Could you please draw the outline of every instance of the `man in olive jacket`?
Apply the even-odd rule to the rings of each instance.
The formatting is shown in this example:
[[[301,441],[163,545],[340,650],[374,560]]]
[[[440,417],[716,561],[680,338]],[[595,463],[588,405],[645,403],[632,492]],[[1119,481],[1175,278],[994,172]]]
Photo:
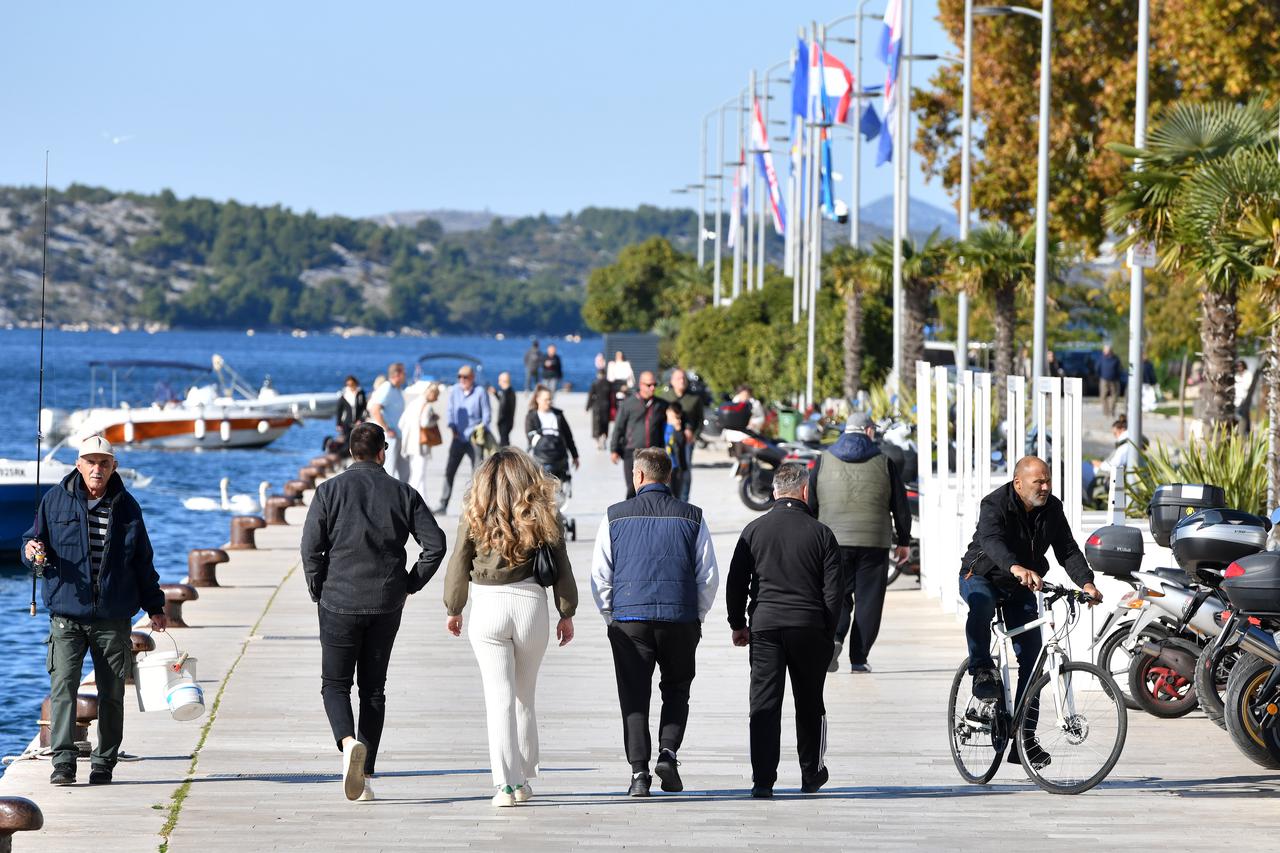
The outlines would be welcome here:
[[[50,677],[52,785],[70,785],[75,782],[77,753],[74,738],[76,699],[86,650],[92,658],[99,701],[98,743],[91,756],[90,784],[110,784],[123,735],[125,681],[132,669],[131,631],[133,618],[141,607],[150,615],[153,630],[165,631],[164,600],[140,506],[126,490],[117,472],[113,448],[103,437],[94,434],[81,442],[75,470],[42,496],[34,526],[24,536],[23,560],[43,579],[43,602],[51,617],[46,660]]]
[[[383,467],[387,444],[384,430],[376,424],[366,422],[352,430],[351,451],[355,463],[338,476],[321,482],[313,497],[303,531],[301,551],[308,590],[318,609],[322,650],[321,673],[323,703],[338,747],[343,753],[344,792],[349,800],[374,798],[364,777],[373,774],[385,716],[385,681],[391,653],[407,596],[422,589],[437,570],[446,552],[446,539],[418,491],[387,474]],[[410,534],[421,546],[421,556],[408,572],[405,545]],[[359,683],[360,709],[358,729],[353,718],[349,692],[355,679]]]

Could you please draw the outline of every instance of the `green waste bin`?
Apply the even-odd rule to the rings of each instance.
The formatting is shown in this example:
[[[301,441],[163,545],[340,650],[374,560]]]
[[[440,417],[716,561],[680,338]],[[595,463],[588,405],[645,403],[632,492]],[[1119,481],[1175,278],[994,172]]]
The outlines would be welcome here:
[[[799,412],[791,408],[780,408],[778,414],[778,430],[779,438],[784,441],[791,442],[796,441],[796,434],[799,423]]]

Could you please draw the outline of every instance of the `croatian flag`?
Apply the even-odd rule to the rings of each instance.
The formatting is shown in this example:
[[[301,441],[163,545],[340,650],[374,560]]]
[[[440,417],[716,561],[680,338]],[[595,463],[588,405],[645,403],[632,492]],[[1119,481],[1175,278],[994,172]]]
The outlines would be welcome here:
[[[898,76],[902,43],[902,0],[888,0],[884,18],[880,49],[880,58],[887,67],[883,96],[883,121],[877,160],[877,167],[893,158],[893,132],[898,106],[897,80]]]
[[[758,166],[766,180],[775,232],[779,235],[785,235],[785,210],[768,140],[767,131],[758,100],[753,100],[752,138]]]
[[[820,48],[815,48],[810,72],[817,75],[817,65],[820,60],[822,64],[822,72],[819,79],[823,110],[828,119],[838,123],[846,123],[853,97],[854,85],[853,75],[846,66],[833,56]]]
[[[819,201],[823,215],[829,218],[835,218],[829,133],[826,127],[819,127],[820,150],[819,154],[820,162],[816,165],[819,170]],[[811,71],[821,64],[825,72],[817,75],[818,89],[815,95],[815,115],[820,125],[825,125],[830,119],[829,110],[831,105],[837,102],[835,98],[829,97],[827,88],[826,53],[819,44],[814,43],[814,61]],[[846,99],[850,91],[846,88]],[[847,112],[847,102],[845,108]]]

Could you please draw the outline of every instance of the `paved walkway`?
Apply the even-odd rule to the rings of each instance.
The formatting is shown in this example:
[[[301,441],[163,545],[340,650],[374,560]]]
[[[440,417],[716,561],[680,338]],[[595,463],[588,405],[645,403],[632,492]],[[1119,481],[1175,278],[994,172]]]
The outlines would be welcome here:
[[[219,572],[227,588],[206,591],[187,610],[193,628],[173,633],[194,654],[216,714],[188,724],[129,710],[126,747],[144,759],[120,766],[111,788],[50,788],[47,762],[21,762],[0,778],[0,794],[35,798],[46,814],[46,830],[16,837],[16,850],[146,851],[162,845],[165,822],[175,816],[168,851],[515,849],[526,851],[639,847],[690,850],[988,849],[1013,844],[1032,849],[1260,849],[1280,838],[1279,778],[1242,759],[1225,734],[1198,714],[1167,722],[1131,712],[1128,747],[1110,781],[1078,799],[1049,796],[1030,784],[1018,767],[1005,768],[988,788],[961,784],[946,749],[945,694],[964,647],[960,626],[904,579],[889,593],[883,634],[871,658],[874,675],[831,675],[827,689],[831,783],[819,796],[801,797],[790,715],[785,721],[779,795],[774,801],[750,801],[747,744],[747,654],[731,646],[721,597],[705,628],[682,769],[688,792],[633,801],[622,795],[628,781],[611,661],[602,623],[591,605],[587,579],[592,536],[604,508],[621,494],[621,474],[589,441],[579,396],[564,404],[586,454],[569,510],[582,534],[570,549],[583,603],[573,644],[548,650],[538,690],[544,768],[532,803],[513,809],[492,809],[481,685],[468,642],[445,633],[440,576],[410,601],[390,671],[387,724],[374,803],[345,802],[319,695],[317,623],[296,563],[297,526],[264,530],[258,552],[238,554]],[[696,470],[692,497],[709,511],[719,555],[726,565],[738,532],[749,518],[722,463]],[[721,456],[705,451],[698,461],[713,465]],[[443,521],[452,544],[457,518]]]

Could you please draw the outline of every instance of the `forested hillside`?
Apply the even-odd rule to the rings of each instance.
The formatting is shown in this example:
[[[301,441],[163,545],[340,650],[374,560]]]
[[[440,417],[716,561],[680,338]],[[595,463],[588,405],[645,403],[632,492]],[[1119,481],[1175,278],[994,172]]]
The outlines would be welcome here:
[[[436,221],[426,218],[409,227],[389,227],[372,221],[201,199],[178,199],[170,192],[147,196],[74,185],[49,197],[48,315],[52,322],[189,327],[241,327],[414,329],[425,332],[572,331],[580,329],[585,280],[592,269],[612,262],[622,247],[658,235],[687,250],[692,248],[694,216],[691,212],[644,207],[634,210],[588,208],[575,214],[494,220],[486,229],[446,234]],[[0,324],[26,324],[38,319],[42,225],[42,192],[35,188],[0,188]]]

